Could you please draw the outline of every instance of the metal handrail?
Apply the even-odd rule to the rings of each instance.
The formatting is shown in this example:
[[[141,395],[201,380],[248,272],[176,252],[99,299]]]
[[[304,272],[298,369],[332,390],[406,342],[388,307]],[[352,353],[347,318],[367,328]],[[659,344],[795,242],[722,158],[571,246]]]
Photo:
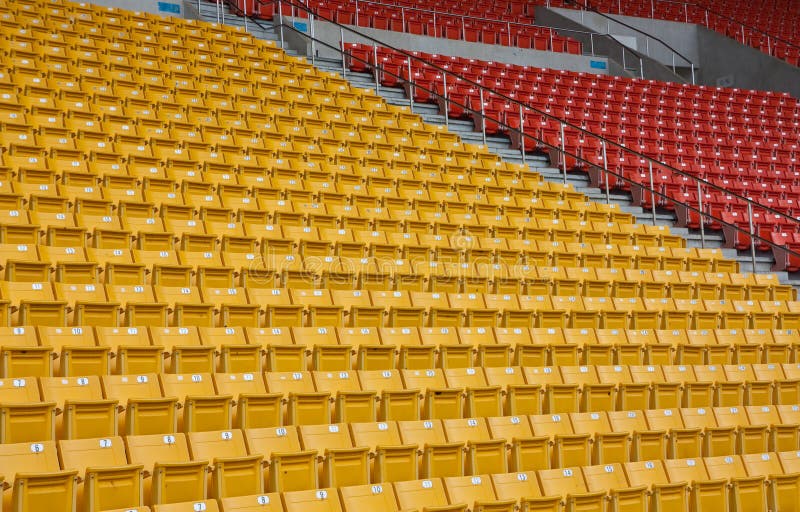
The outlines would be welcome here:
[[[626,147],[614,141],[588,131],[579,126],[479,84],[402,50],[391,47],[369,36],[327,19],[321,18],[340,27],[342,38],[339,49],[300,30],[290,24],[285,23],[280,15],[279,24],[306,39],[342,54],[342,69],[346,75],[346,57],[374,67],[381,72],[409,83],[410,87],[420,89],[442,99],[446,105],[452,103],[476,115],[480,115],[485,128],[485,120],[489,119],[522,137],[523,143],[521,148],[523,163],[525,158],[525,148],[524,139],[534,140],[540,145],[560,154],[564,159],[568,156],[591,167],[603,171],[604,177],[606,201],[610,202],[609,174],[617,179],[647,191],[652,195],[652,214],[654,223],[656,219],[655,196],[700,215],[701,236],[706,219],[712,219],[718,223],[750,236],[753,268],[756,264],[755,249],[755,239],[771,247],[779,247],[789,254],[800,257],[800,252],[794,252],[783,246],[778,245],[754,232],[752,218],[754,206],[786,219],[800,228],[800,220],[790,216],[769,206],[761,204],[706,180],[699,178]],[[446,87],[443,95],[414,81],[410,73],[408,78],[395,74],[379,65],[360,58],[344,50],[344,29],[405,55],[410,66],[411,59],[421,61],[445,74],[454,75],[464,82],[483,90],[487,90],[509,102],[518,105],[520,114],[520,129],[513,128],[505,120],[492,118],[486,115],[482,102],[480,111],[459,103],[447,97]],[[665,169],[696,183],[698,191],[703,187],[713,189],[741,201],[747,205],[749,213],[750,231],[745,230],[703,210],[699,194],[697,207],[669,196],[657,190],[653,185],[653,168]],[[585,159],[581,156],[566,151],[564,137],[561,138],[559,147],[524,132],[523,108],[560,124],[563,130],[567,126],[584,134],[602,141],[604,162],[602,169],[594,162]],[[635,181],[608,168],[606,154],[609,145],[646,160],[650,170],[650,186]],[[294,0],[255,0],[262,4],[276,3],[279,14],[284,3],[313,14],[305,6],[296,4]],[[567,171],[564,165],[563,180],[567,182]],[[227,4],[232,0],[215,0]],[[413,95],[409,103],[413,108]],[[376,73],[376,86],[378,86],[378,77]]]

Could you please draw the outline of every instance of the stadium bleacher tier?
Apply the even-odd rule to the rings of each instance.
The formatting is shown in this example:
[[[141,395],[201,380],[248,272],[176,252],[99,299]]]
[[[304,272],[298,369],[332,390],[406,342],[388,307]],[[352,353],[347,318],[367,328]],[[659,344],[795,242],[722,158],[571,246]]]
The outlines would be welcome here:
[[[617,207],[592,203],[570,187],[546,182],[524,166],[513,165],[420,118],[235,28],[80,4],[21,0],[0,3],[2,161],[0,187],[0,467],[5,511],[220,511],[343,512],[364,510],[515,511],[603,510],[607,503],[625,510],[794,510],[800,490],[800,309],[794,289],[769,274],[744,274],[718,250],[689,248],[667,228],[643,226]]]
[[[798,147],[798,119],[800,115],[796,99],[785,93],[708,87],[552,70],[414,52],[421,60],[410,59],[415,88],[405,87],[416,101],[438,104],[441,112],[452,118],[473,120],[476,130],[509,135],[514,146],[530,151],[546,151],[538,139],[554,147],[561,147],[561,118],[632,150],[651,156],[656,160],[790,216],[796,216],[800,175],[795,169]],[[348,48],[354,56],[349,67],[355,71],[371,69],[386,86],[400,86],[408,74],[408,57],[396,51],[353,43]],[[613,146],[607,152],[608,167],[621,177],[611,176],[609,187],[630,190],[631,182],[649,186],[649,168],[645,160]],[[701,188],[703,209],[715,217],[750,231],[746,202],[705,185]],[[586,169],[592,164],[603,168],[602,140],[567,126],[564,145],[568,152],[582,159],[566,158],[567,170]],[[781,245],[792,244],[797,223],[758,206],[754,210],[754,228],[760,236]],[[655,166],[654,183],[661,194],[697,207],[698,203],[697,185],[692,179]],[[742,249],[750,247],[750,238],[746,233],[725,230],[727,247]],[[685,211],[679,218],[682,225],[699,228],[699,214]],[[797,261],[785,262],[778,253],[779,268],[797,269]],[[669,209],[675,208],[675,202],[658,196],[657,205]],[[605,187],[603,173],[592,173],[593,185]],[[509,100],[519,101],[555,118],[526,109],[520,116],[520,105]],[[646,193],[637,196],[642,206],[651,207],[652,197]],[[444,81],[439,67],[458,75]],[[722,229],[721,223],[705,220],[709,229]],[[480,84],[496,92],[483,92],[470,82]],[[767,243],[757,243],[759,250],[771,250]],[[376,53],[380,69],[370,67]],[[529,137],[523,139],[517,130],[521,127]]]
[[[432,5],[424,0],[315,0],[302,4],[317,16],[343,24],[436,37],[549,51],[580,54],[584,51],[580,41],[558,34],[546,27],[536,25],[534,13],[537,6],[578,9],[587,7],[607,14],[639,17],[695,24],[709,28],[796,66],[800,64],[800,35],[797,30],[800,8],[791,0],[766,0],[755,3],[745,0],[727,0],[723,2],[708,0],[689,2],[669,0],[598,0],[594,1],[546,0],[527,2],[512,0],[481,0],[466,2],[447,0]],[[273,19],[277,11],[276,3],[262,3],[255,0],[236,0],[239,10],[264,19]],[[307,16],[305,11],[293,9],[289,0],[282,7],[285,15]]]

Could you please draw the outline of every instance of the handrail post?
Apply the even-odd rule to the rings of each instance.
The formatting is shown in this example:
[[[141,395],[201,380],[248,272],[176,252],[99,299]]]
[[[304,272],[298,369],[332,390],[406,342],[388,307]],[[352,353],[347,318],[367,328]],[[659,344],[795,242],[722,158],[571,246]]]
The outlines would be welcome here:
[[[442,75],[443,83],[443,87],[444,111],[445,125],[449,130],[449,99],[448,101],[449,96],[447,86],[447,73],[443,71]]]
[[[248,2],[246,0],[243,5],[243,10],[244,14],[243,18],[244,22],[244,29],[246,33],[248,30],[248,22],[247,24],[248,19],[247,6]]]
[[[567,164],[565,148],[565,125],[564,122],[560,123],[560,132],[561,160],[563,172],[563,182],[566,186],[567,182]]]
[[[655,18],[655,4],[654,0],[651,0],[651,18]]]
[[[755,237],[753,221],[752,202],[748,201],[748,215],[749,227],[751,242],[751,252],[752,268],[752,272],[755,273],[756,271],[756,259],[755,240],[754,235]]]
[[[484,99],[483,86],[479,90],[480,110],[481,120],[481,124],[482,140],[484,145],[486,145],[486,127],[485,118]]]
[[[741,29],[742,39],[742,44],[746,44],[745,39],[745,30],[744,25],[740,25]]]
[[[623,69],[626,70],[627,68],[625,56],[625,47],[623,46],[621,46],[622,58]]]
[[[641,79],[644,79],[644,70],[643,59],[641,58],[639,58],[640,68],[640,75]]]
[[[216,0],[215,3],[215,7],[216,21],[219,25],[220,21],[220,0]]]
[[[225,5],[224,4],[224,0],[221,0],[219,9],[220,9],[221,24],[224,25],[225,23],[225,16],[224,9]]]
[[[461,16],[461,38],[462,40],[466,40],[465,21],[464,16]]]
[[[509,22],[507,22],[508,40],[509,47],[510,46],[512,46],[511,27],[511,23]]]
[[[608,166],[607,155],[606,141],[604,138],[602,141],[602,150],[603,162],[604,174],[605,186],[606,204],[610,204],[610,191]]]
[[[279,23],[279,29],[280,43],[281,49],[285,49],[284,31],[283,20],[282,4],[281,0],[278,0],[277,3]]]
[[[308,13],[309,25],[309,33],[311,37],[310,42],[311,64],[315,66],[315,58],[316,48],[315,41],[316,43],[314,21],[315,17],[314,13]]]
[[[688,9],[688,4],[686,3],[684,3],[685,17],[685,22],[687,23],[689,22]]]
[[[593,33],[590,33],[590,42],[591,54],[594,58],[595,55],[594,46],[593,36]]]
[[[377,45],[373,45],[373,73],[375,80],[376,93],[378,93],[380,89],[380,85],[379,74],[380,74],[378,61],[377,50]]]
[[[355,25],[358,26],[359,26],[359,5],[358,0],[355,0]]]
[[[344,33],[343,28],[340,27],[340,46],[342,54],[342,76],[346,76],[346,57],[344,37]]]
[[[520,132],[521,148],[520,147],[521,154],[521,158],[524,166],[526,162],[525,147],[526,141],[524,128],[523,106],[521,102],[519,105],[519,115],[520,127],[519,125]]]
[[[677,74],[676,69],[675,58],[675,54],[673,50],[672,55],[672,69],[674,74]]]
[[[694,85],[696,84],[695,77],[695,68],[693,62],[690,62],[691,67],[691,71],[692,83]]]
[[[410,55],[407,59],[408,85],[409,83],[409,108],[411,113],[413,113],[414,93],[414,84],[412,78],[412,72],[411,59]]]
[[[645,39],[645,52],[648,57],[650,56],[649,49],[649,43],[650,39],[651,38],[647,37]]]
[[[772,55],[771,46],[770,38],[768,34],[767,36],[768,52],[768,54]]]
[[[701,188],[701,184],[699,180],[697,182],[698,205],[700,224],[701,247],[705,249],[705,232],[704,225],[705,223],[703,206]]]
[[[653,224],[656,225],[656,216],[657,218],[656,209],[656,197],[654,185],[653,170],[653,164],[652,160],[649,160],[649,179],[651,198],[651,208],[652,212]]]
[[[705,9],[705,24],[706,28],[710,28],[709,25],[709,13],[708,9]]]
[[[405,18],[405,8],[403,7],[401,7],[401,17],[402,31],[405,31],[406,29]]]
[[[434,36],[435,37],[439,37],[437,28],[436,19],[436,15],[437,11],[434,10],[432,14],[433,18]]]

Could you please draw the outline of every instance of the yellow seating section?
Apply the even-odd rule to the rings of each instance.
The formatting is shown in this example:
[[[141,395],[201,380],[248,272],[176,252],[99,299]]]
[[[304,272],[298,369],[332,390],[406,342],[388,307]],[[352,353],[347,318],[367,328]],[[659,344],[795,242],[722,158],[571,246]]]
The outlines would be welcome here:
[[[0,321],[0,478],[4,509],[16,511],[354,511],[358,510],[515,511],[798,510],[800,487],[800,306],[794,290],[771,275],[744,274],[717,250],[692,249],[665,227],[643,226],[617,207],[592,203],[568,186],[547,182],[525,166],[506,163],[481,146],[465,144],[443,127],[425,126],[419,117],[236,28],[58,1],[0,0]]]

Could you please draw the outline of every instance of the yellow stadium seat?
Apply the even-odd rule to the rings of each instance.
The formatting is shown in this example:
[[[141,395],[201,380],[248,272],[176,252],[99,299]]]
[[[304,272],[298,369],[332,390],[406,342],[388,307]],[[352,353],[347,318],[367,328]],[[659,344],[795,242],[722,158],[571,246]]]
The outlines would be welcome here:
[[[192,461],[185,436],[181,433],[176,434],[130,435],[125,438],[125,443],[129,460],[133,464],[140,464],[150,476],[144,478],[144,503],[150,505],[176,503],[195,500],[202,500],[206,498],[206,477],[210,461]]]
[[[321,455],[320,478],[321,483],[327,487],[338,487],[350,485],[362,485],[369,482],[368,447],[355,447],[350,436],[349,430],[345,424],[315,425],[304,425],[298,426],[302,445],[305,450],[315,450]]]
[[[193,460],[208,461],[211,465],[209,488],[209,496],[216,498],[257,494],[263,492],[263,484],[264,480],[262,462],[263,458],[262,454],[248,454],[242,430],[232,430],[197,432],[187,433],[189,451]]]
[[[124,443],[122,437],[106,437],[102,438],[71,440],[61,440],[58,444],[59,456],[63,469],[78,470],[77,507],[83,510],[104,510],[114,508],[136,507],[143,503],[143,465],[128,464]]]
[[[232,422],[233,399],[231,395],[217,395],[210,374],[162,374],[158,377],[165,397],[176,397],[180,406],[183,410],[183,414],[178,417],[178,431],[183,432],[218,430],[230,430]]]
[[[48,508],[68,512],[75,509],[76,503],[78,469],[61,470],[56,449],[55,441],[48,441],[0,444],[0,456],[3,460],[3,474],[10,475],[4,483],[3,508],[7,510],[40,510]]]

